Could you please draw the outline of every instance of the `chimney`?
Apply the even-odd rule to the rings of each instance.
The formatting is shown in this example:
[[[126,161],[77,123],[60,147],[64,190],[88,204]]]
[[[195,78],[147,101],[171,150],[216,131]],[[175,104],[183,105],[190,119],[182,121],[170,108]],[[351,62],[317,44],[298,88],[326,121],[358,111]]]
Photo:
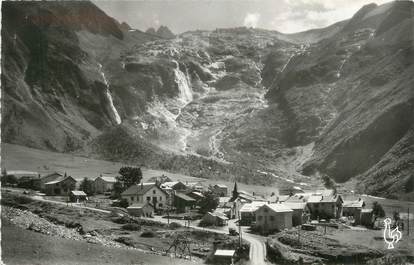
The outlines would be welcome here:
[[[141,190],[143,190],[144,186],[142,180],[141,183]]]

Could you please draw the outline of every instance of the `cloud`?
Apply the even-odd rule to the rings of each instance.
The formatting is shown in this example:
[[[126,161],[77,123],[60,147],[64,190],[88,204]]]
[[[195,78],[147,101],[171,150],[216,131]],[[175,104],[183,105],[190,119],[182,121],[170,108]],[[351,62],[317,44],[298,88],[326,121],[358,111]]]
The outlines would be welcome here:
[[[281,13],[274,17],[270,23],[270,27],[274,28],[285,33],[290,33],[308,30],[308,29],[325,27],[339,21],[351,18],[362,6],[372,2],[372,0],[292,0],[284,0],[288,7],[287,10],[282,11]],[[381,4],[389,0],[376,0],[376,4]]]
[[[243,23],[245,27],[250,27],[254,28],[257,27],[258,24],[260,19],[260,14],[258,13],[247,13],[244,19],[244,21]]]

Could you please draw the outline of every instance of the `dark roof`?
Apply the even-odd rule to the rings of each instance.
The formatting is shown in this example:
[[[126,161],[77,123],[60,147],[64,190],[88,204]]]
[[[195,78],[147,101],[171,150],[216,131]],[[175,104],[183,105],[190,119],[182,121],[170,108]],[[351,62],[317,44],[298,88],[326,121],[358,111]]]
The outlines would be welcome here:
[[[145,183],[141,184],[136,184],[131,186],[120,195],[143,195],[147,193],[151,188],[155,187],[159,190],[166,194],[167,194],[166,192],[157,186],[156,187],[155,183]]]
[[[56,176],[60,176],[63,177],[63,174],[57,172],[54,172],[50,173],[46,175],[41,177],[42,178],[46,178],[56,175]]]
[[[196,201],[196,200],[192,198],[185,194],[181,193],[177,193],[176,192],[175,197],[177,197],[186,201]]]
[[[45,183],[45,185],[51,185],[55,184],[68,180],[72,180],[73,182],[77,182],[73,177],[69,176],[65,177],[67,178],[63,177],[60,177],[52,181]]]
[[[103,180],[105,182],[111,183],[115,183],[117,181],[115,177],[111,176],[100,176],[96,178],[95,181],[99,179]]]
[[[193,197],[197,198],[202,199],[200,198],[205,198],[205,197],[202,193],[195,191],[191,191],[193,192],[188,193],[189,196],[195,198]]]

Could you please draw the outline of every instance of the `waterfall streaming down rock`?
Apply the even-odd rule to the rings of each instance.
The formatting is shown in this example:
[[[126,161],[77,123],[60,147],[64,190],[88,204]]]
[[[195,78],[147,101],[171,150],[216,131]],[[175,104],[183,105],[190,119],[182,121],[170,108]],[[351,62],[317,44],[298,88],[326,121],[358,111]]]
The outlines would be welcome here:
[[[193,100],[193,94],[191,88],[189,84],[189,81],[186,74],[182,72],[179,68],[179,65],[177,61],[173,60],[176,66],[174,70],[175,77],[175,81],[179,89],[179,98],[185,105]]]
[[[109,103],[109,107],[112,115],[112,118],[115,120],[116,124],[121,124],[122,121],[118,112],[113,103],[113,99],[109,89],[109,85],[104,73],[102,70],[102,65],[100,64],[98,64],[100,73],[106,87],[106,92],[105,94]]]

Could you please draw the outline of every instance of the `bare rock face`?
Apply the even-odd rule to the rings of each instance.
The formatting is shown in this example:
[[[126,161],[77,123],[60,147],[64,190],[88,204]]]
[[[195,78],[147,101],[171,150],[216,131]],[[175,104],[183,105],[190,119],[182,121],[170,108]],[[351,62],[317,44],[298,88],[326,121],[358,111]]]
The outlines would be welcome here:
[[[148,28],[145,32],[148,34],[155,35],[161,38],[166,39],[170,39],[175,38],[175,34],[166,26],[161,25],[156,31],[153,27]]]
[[[119,23],[89,2],[7,2],[3,3],[2,57],[3,118],[2,140],[27,146],[64,152],[92,148],[95,155],[112,160],[125,160],[202,177],[237,178],[245,182],[285,183],[302,183],[309,176],[330,175],[339,183],[356,182],[361,192],[390,197],[413,198],[412,180],[408,176],[414,169],[413,147],[414,79],[412,22],[413,2],[399,1],[379,6],[373,4],[365,6],[350,19],[325,28],[289,35],[267,30],[242,28],[187,32],[176,36],[165,26],[144,32],[133,30],[125,23]]]
[[[382,6],[370,5],[364,7],[335,35],[312,45],[303,52],[293,57],[288,65],[273,84],[267,96],[269,100],[275,102],[288,118],[289,125],[285,132],[286,143],[291,146],[304,145],[314,141],[315,145],[312,157],[304,165],[304,173],[310,175],[317,173],[327,174],[334,177],[336,181],[341,183],[357,177],[360,190],[383,196],[396,196],[396,189],[404,189],[406,181],[405,175],[409,170],[413,170],[413,156],[411,150],[414,144],[412,140],[414,113],[414,95],[412,91],[414,50],[408,39],[413,39],[412,33],[408,33],[406,24],[409,20],[413,21],[412,12],[414,5],[409,2],[394,2]],[[265,82],[272,85],[270,71],[269,76],[265,76]],[[395,161],[395,157],[405,157],[401,163]],[[269,70],[275,60],[269,59]],[[406,198],[413,195],[400,195]]]
[[[145,32],[149,34],[156,35],[157,34],[155,29],[151,27],[149,28],[145,31]]]
[[[166,39],[170,39],[175,37],[175,36],[170,29],[166,26],[160,26],[157,31],[156,34],[161,37]]]

